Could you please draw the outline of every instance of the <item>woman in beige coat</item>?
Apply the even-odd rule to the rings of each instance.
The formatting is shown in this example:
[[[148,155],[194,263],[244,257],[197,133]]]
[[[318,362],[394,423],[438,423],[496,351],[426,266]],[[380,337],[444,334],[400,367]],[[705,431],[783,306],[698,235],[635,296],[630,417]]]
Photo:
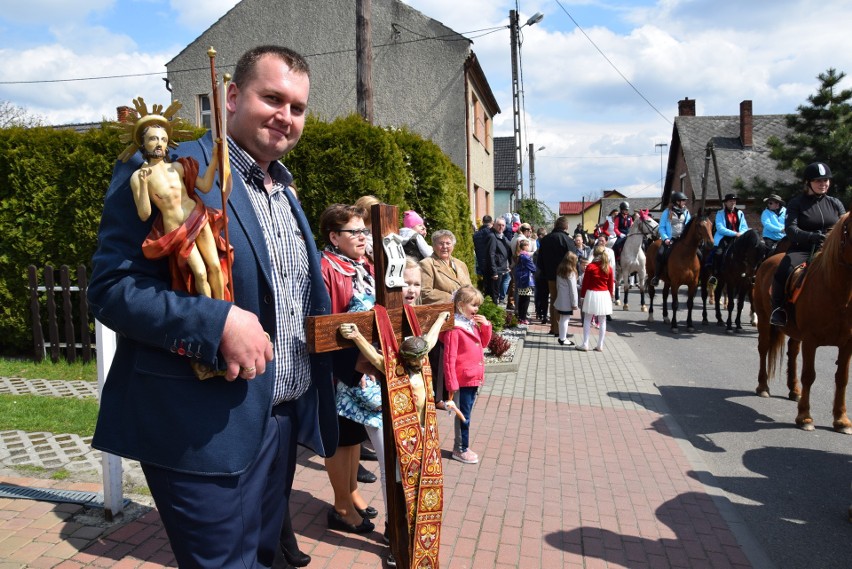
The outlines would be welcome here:
[[[420,262],[422,273],[422,304],[450,303],[454,292],[464,285],[472,285],[466,264],[451,255],[457,240],[450,230],[438,230],[432,234],[433,254]]]

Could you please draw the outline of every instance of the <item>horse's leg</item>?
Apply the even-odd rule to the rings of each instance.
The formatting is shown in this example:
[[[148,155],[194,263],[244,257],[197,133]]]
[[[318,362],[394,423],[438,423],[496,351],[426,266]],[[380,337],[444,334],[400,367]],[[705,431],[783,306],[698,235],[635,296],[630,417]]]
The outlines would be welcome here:
[[[756,394],[766,398],[770,397],[770,392],[768,382],[769,379],[767,369],[769,355],[769,351],[772,340],[773,330],[767,319],[764,323],[763,319],[758,325],[758,344],[759,362],[758,385],[756,389]],[[775,333],[781,333],[777,329]]]
[[[646,312],[647,308],[645,300],[645,288],[644,284],[647,276],[644,267],[644,263],[640,263],[640,268],[637,274],[637,287],[639,292],[640,298],[640,309],[642,312]]]
[[[668,282],[664,282],[663,289],[662,307],[663,311],[663,322],[668,325],[671,321],[669,317],[668,302],[668,298],[671,288]]]
[[[852,341],[847,341],[847,343],[839,348],[835,378],[835,392],[833,408],[833,426],[835,431],[845,434],[852,434],[852,423],[847,416],[846,409],[846,388],[848,383],[850,364],[850,357],[852,357]]]
[[[648,315],[648,322],[654,322],[654,311],[653,306],[655,294],[656,292],[651,279],[647,277],[645,284],[646,289],[649,296]]]
[[[813,342],[803,342],[802,349],[802,371],[801,375],[802,389],[802,395],[798,404],[798,413],[795,422],[802,429],[806,431],[814,431],[814,426],[810,411],[810,395],[812,386],[815,380],[815,355],[817,347]]]
[[[678,334],[677,311],[679,307],[679,297],[678,295],[679,287],[672,286],[671,289],[671,310],[672,314],[670,322],[671,322],[671,329],[673,333]]]
[[[702,310],[702,325],[707,325],[709,322],[707,316],[707,309],[708,287],[707,279],[701,279],[701,288]]]
[[[714,289],[714,299],[716,318],[716,323],[718,327],[724,325],[724,321],[722,317],[721,310],[721,305],[720,300],[725,286],[717,276],[717,283]]]
[[[687,289],[687,332],[694,332],[695,330],[693,323],[692,314],[694,303],[694,298],[696,291],[697,287],[697,283],[696,283]]]
[[[788,392],[788,398],[792,401],[800,401],[802,392],[799,383],[797,363],[798,357],[801,350],[801,341],[789,337],[787,345],[787,367],[786,371]]]
[[[734,296],[735,296],[733,284],[728,283],[730,284],[726,284],[726,295],[729,300],[727,304],[727,308],[728,316],[726,326],[726,333],[732,333],[733,331],[732,318],[733,320],[733,311],[735,307],[735,303],[733,300]]]
[[[630,278],[629,271],[622,268],[621,272],[622,274],[623,296],[623,302],[622,300],[623,310],[626,311],[629,309],[628,302],[628,298],[630,286],[629,283]]]
[[[746,290],[741,285],[737,293],[737,309],[735,322],[736,328],[736,332],[742,332],[743,328],[741,322],[741,317],[744,306],[745,299],[746,295]]]

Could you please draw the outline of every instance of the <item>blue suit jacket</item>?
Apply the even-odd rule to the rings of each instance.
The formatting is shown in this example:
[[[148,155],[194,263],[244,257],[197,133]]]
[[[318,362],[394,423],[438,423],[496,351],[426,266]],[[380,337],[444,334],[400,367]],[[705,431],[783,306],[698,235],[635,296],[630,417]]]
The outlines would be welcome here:
[[[155,214],[146,222],[140,222],[129,185],[130,175],[143,164],[139,152],[126,163],[117,162],[106,198],[88,296],[95,317],[119,334],[116,354],[104,388],[93,446],[104,451],[178,471],[206,475],[231,475],[245,472],[259,452],[263,432],[271,410],[273,381],[277,359],[269,363],[264,374],[250,381],[217,378],[200,381],[193,374],[188,357],[173,352],[179,346],[202,355],[197,360],[221,369],[225,366],[217,350],[231,302],[171,291],[167,259],[152,261],[144,258],[140,246],[150,230]],[[236,175],[228,205],[230,242],[235,251],[233,273],[236,305],[258,315],[262,327],[273,336],[276,329],[270,261],[261,229],[241,179]],[[338,431],[329,357],[312,355],[312,386],[298,401],[298,441],[323,456],[335,453]],[[286,193],[308,250],[311,284],[311,315],[330,314],[330,301],[322,279],[316,247],[303,210],[289,189]],[[211,158],[212,141],[209,134],[200,140],[181,144],[176,155],[196,158],[203,174]],[[216,188],[201,198],[210,206],[221,208],[220,192]]]

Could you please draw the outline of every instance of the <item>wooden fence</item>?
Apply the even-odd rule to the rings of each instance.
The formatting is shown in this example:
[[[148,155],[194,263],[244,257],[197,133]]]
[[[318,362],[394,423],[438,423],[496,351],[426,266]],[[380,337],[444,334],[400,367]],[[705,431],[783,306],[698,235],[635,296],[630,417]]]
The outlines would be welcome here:
[[[37,268],[31,264],[28,268],[28,272],[35,361],[42,361],[48,354],[53,362],[58,362],[63,353],[66,360],[72,362],[77,361],[79,349],[82,362],[90,362],[93,356],[93,345],[91,341],[91,323],[86,295],[87,285],[87,276],[85,266],[80,264],[76,270],[76,286],[72,286],[69,268],[63,264],[58,270],[58,285],[57,281],[57,270],[49,264],[43,269],[44,285],[39,285]],[[48,328],[47,342],[44,333],[44,326]],[[72,295],[77,297],[76,307],[72,299]],[[42,315],[42,304],[46,308],[46,314]]]

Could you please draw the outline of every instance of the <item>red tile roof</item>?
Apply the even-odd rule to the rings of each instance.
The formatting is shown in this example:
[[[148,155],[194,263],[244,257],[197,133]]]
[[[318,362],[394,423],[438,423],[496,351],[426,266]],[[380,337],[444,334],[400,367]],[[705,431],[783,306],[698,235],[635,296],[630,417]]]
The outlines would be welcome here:
[[[588,201],[584,202],[582,201],[560,202],[559,205],[559,215],[575,215],[579,214],[593,206],[597,201]]]

